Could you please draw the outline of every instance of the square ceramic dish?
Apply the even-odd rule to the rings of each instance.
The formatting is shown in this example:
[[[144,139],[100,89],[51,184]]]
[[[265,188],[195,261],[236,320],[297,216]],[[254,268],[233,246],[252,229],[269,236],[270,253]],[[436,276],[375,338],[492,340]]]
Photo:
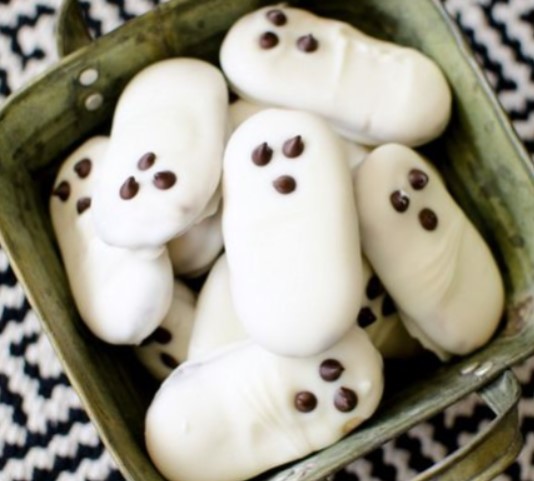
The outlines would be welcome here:
[[[162,481],[146,454],[143,436],[144,414],[155,388],[139,371],[127,350],[108,347],[91,336],[77,315],[50,227],[47,205],[51,177],[65,153],[109,122],[117,96],[128,80],[144,66],[169,56],[194,56],[216,62],[218,48],[226,30],[240,16],[267,3],[256,0],[174,0],[93,42],[89,42],[76,1],[65,0],[59,26],[59,48],[65,56],[58,65],[9,100],[0,113],[0,230],[2,243],[71,381],[126,478],[132,481]],[[434,149],[441,157],[440,168],[459,203],[483,232],[501,266],[507,289],[507,314],[499,334],[488,346],[469,357],[421,376],[389,397],[373,420],[335,445],[296,464],[268,474],[262,478],[283,481],[320,480],[357,457],[401,433],[473,391],[479,391],[497,415],[486,433],[417,479],[490,479],[514,459],[521,445],[517,424],[518,385],[506,368],[534,352],[534,218],[534,177],[531,162],[452,21],[437,0],[313,0],[288,2],[330,17],[342,19],[373,35],[417,48],[436,60],[446,74],[454,93],[454,115],[449,129]]]

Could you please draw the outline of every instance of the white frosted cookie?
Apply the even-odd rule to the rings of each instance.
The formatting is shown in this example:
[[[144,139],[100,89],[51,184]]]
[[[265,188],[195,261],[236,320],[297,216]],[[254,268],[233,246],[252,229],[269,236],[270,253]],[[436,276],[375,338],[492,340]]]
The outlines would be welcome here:
[[[264,347],[282,355],[307,356],[323,351],[335,343],[353,324],[359,310],[362,287],[358,221],[349,169],[344,149],[337,135],[317,116],[305,112],[271,109],[256,114],[238,128],[230,139],[225,153],[223,184],[223,233],[230,274],[231,290],[236,311],[250,337]]]
[[[164,477],[170,481],[243,481],[271,468],[302,457],[332,444],[354,429],[373,414],[381,398],[383,386],[381,358],[362,329],[354,326],[335,346],[320,354],[307,358],[292,358],[278,356],[251,342],[238,345],[204,361],[184,363],[164,382],[148,410],[145,428],[146,445],[151,459]],[[209,462],[205,461],[209,452]]]
[[[181,363],[186,359],[195,313],[196,301],[195,296],[191,290],[179,280],[175,280],[172,303],[169,311],[158,328],[145,339],[140,346],[134,348],[135,355],[151,374],[158,380],[163,380]]]
[[[169,253],[172,262],[175,275],[187,277],[197,277],[207,272],[223,248],[222,228],[221,224],[222,214],[222,205],[216,214],[206,218],[193,226],[185,233],[171,240],[168,245]]]
[[[131,248],[157,248],[184,232],[199,219],[215,194],[220,181],[223,151],[228,128],[227,113],[228,93],[222,74],[208,63],[196,59],[180,58],[158,62],[144,69],[131,80],[121,95],[115,111],[105,170],[94,196],[94,216],[98,235],[108,244]]]
[[[363,250],[394,301],[409,333],[444,360],[455,354],[464,355],[485,344],[495,331],[503,311],[504,293],[501,277],[491,253],[480,235],[447,191],[444,183],[431,165],[410,148],[392,144],[380,147],[373,151],[359,168],[356,180],[356,195],[359,211]]]
[[[199,294],[193,330],[191,336],[187,358],[196,360],[210,355],[218,349],[240,341],[247,340],[248,336],[237,316],[231,297],[228,266],[225,253],[219,257],[212,268]]]
[[[369,37],[346,23],[320,17],[303,10],[280,5],[263,8],[243,17],[232,26],[224,40],[220,53],[220,62],[233,90],[241,97],[261,103],[306,110],[320,114],[329,119],[344,136],[367,145],[397,142],[409,145],[422,144],[440,135],[448,123],[451,106],[451,94],[444,76],[435,63],[418,51]]]
[[[414,356],[422,352],[420,344],[408,334],[399,316],[394,302],[391,297],[385,290],[380,280],[373,271],[365,256],[362,260],[364,287],[364,293],[362,299],[362,305],[357,320],[359,326],[365,329],[373,344],[385,359],[408,358]]]
[[[171,302],[173,280],[172,267],[166,248],[148,252],[139,252],[108,246],[96,236],[93,225],[92,204],[94,186],[102,172],[105,154],[109,141],[104,137],[94,137],[86,142],[66,159],[57,175],[50,201],[51,218],[75,302],[81,317],[92,332],[101,339],[113,344],[138,344],[159,325],[168,311]]]

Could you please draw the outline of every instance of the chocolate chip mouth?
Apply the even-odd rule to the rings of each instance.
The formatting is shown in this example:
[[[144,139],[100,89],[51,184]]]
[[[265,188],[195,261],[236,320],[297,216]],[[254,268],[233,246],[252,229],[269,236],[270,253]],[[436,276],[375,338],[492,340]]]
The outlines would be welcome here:
[[[153,179],[153,183],[158,189],[165,190],[169,189],[174,186],[177,180],[176,176],[173,172],[169,171],[163,171],[155,174]]]
[[[78,200],[76,205],[77,211],[80,215],[88,209],[90,208],[91,204],[91,198],[89,197],[83,197]]]
[[[438,225],[438,218],[435,212],[428,208],[423,208],[419,213],[419,219],[420,223],[425,230],[432,231],[436,229]]]
[[[337,409],[342,412],[349,412],[353,410],[357,406],[358,402],[358,397],[354,390],[344,387],[340,387],[336,393],[334,399],[334,404]]]
[[[318,402],[316,396],[312,393],[308,391],[301,391],[296,394],[294,400],[294,404],[297,410],[301,412],[305,413],[313,411],[316,407]]]
[[[357,322],[360,327],[364,328],[369,326],[373,324],[377,319],[376,315],[373,312],[371,308],[367,307],[362,307],[359,312],[357,318]]]
[[[289,194],[296,190],[296,185],[297,187],[296,181],[292,176],[283,175],[273,180],[273,185],[276,191],[284,195]]]

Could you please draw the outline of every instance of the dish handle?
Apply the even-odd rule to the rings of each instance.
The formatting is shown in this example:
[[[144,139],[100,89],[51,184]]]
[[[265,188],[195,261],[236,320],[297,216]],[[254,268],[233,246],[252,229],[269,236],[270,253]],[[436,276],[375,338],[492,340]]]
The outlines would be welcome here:
[[[92,38],[89,32],[78,0],[63,0],[59,9],[56,27],[56,45],[59,56],[64,57],[85,46],[92,42]]]

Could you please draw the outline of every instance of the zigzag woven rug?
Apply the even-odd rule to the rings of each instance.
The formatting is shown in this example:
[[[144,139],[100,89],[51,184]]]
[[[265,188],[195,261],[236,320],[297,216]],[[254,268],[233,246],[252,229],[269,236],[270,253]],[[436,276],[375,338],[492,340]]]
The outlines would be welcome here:
[[[24,295],[4,253],[0,249],[0,481],[118,481],[123,480],[80,404]],[[446,6],[465,33],[520,135],[530,152],[534,154],[534,0],[446,0]],[[405,481],[463,444],[489,422],[492,413],[472,396],[352,464],[335,475],[335,481]],[[53,32],[59,0],[0,0],[0,104],[13,92],[57,60]],[[534,481],[534,358],[514,369],[524,389],[520,410],[525,446],[518,459],[498,481]],[[82,4],[94,34],[102,35],[120,24],[154,7],[159,0],[83,0]]]

